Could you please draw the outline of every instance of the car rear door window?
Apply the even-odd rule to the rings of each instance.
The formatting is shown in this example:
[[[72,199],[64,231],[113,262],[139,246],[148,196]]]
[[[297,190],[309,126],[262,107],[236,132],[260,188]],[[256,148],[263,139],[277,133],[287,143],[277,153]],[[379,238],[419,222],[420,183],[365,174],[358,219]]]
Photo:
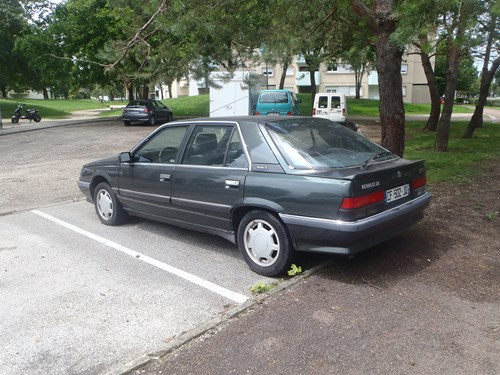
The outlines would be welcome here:
[[[224,162],[224,158],[226,151],[227,145],[232,129],[230,126],[225,126],[201,125],[195,127],[188,141],[182,164],[195,165],[199,165],[222,166]]]

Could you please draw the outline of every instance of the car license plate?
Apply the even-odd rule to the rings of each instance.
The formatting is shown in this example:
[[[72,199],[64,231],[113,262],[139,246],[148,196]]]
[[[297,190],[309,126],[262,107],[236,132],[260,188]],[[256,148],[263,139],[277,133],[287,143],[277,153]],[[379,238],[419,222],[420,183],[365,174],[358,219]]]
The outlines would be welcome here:
[[[268,115],[273,116],[279,116],[279,113],[277,112],[268,112]]]
[[[395,201],[405,197],[409,195],[410,188],[409,184],[405,184],[405,185],[400,186],[386,191],[386,201],[387,203]]]

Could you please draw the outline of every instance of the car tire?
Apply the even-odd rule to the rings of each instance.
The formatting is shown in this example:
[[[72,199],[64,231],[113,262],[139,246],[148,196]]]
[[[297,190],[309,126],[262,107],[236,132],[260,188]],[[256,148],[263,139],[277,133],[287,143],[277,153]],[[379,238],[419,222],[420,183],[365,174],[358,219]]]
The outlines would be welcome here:
[[[154,115],[153,117],[152,115],[149,120],[149,125],[154,126],[156,122],[155,119]]]
[[[290,268],[293,258],[294,252],[291,240],[286,227],[278,218],[269,212],[258,210],[254,210],[246,214],[239,224],[237,237],[238,241],[238,245],[246,262],[251,270],[261,275],[272,277],[281,275]]]
[[[94,205],[98,217],[103,224],[112,226],[121,224],[125,221],[128,215],[127,214],[108,183],[103,182],[98,184],[94,192]]]
[[[123,121],[124,125],[126,126],[130,126],[131,124],[131,122],[129,121]]]

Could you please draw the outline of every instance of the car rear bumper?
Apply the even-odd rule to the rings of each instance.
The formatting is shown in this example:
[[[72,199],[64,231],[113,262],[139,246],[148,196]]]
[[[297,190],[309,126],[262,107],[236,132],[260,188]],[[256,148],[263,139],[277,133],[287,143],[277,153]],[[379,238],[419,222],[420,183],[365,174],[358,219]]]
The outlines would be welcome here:
[[[147,114],[128,114],[122,116],[122,121],[139,122],[146,122],[150,121],[150,116]]]
[[[280,214],[281,219],[287,226],[296,250],[350,255],[376,245],[392,237],[418,223],[424,217],[424,210],[429,204],[432,196],[429,192],[402,205],[370,217],[353,222],[298,216],[299,215]]]

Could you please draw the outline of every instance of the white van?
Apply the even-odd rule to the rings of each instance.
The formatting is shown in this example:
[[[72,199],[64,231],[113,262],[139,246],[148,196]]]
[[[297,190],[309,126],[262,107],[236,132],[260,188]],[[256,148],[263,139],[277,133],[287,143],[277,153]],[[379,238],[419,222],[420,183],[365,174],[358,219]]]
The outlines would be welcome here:
[[[329,119],[333,121],[339,121],[343,122],[346,121],[347,115],[347,108],[345,95],[341,93],[316,93],[313,106],[313,117],[318,117],[325,118]]]

